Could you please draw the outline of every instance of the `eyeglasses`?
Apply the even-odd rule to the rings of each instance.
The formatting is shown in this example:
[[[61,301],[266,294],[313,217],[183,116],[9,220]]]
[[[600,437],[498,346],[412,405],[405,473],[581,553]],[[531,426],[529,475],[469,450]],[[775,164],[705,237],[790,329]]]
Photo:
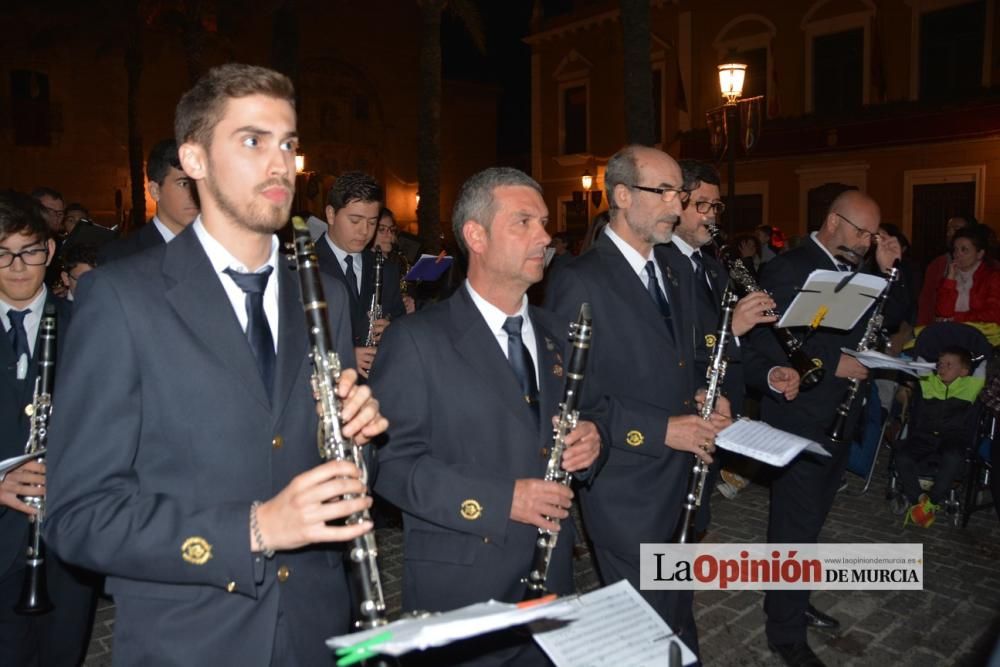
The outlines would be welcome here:
[[[722,215],[726,209],[726,205],[722,202],[698,201],[694,203],[696,211],[701,214],[707,214],[713,210],[716,216]]]
[[[43,209],[47,212],[56,216],[60,218],[65,218],[65,209],[56,209],[43,205],[41,205]]]
[[[0,251],[0,268],[7,268],[11,266],[16,258],[20,258],[25,265],[31,266],[44,265],[48,256],[48,249],[44,247],[40,248],[32,248],[15,253],[4,251]]]
[[[393,226],[378,225],[377,230],[378,233],[387,233],[396,234],[396,228]]]
[[[629,186],[634,189],[659,195],[663,202],[668,203],[678,199],[683,204],[688,202],[692,193],[684,188],[664,187],[654,187],[642,186],[633,184]]]
[[[875,242],[879,237],[878,232],[872,232],[862,228],[841,214],[835,212],[833,213],[846,222],[855,229],[856,235],[860,238],[868,237],[870,241]]]

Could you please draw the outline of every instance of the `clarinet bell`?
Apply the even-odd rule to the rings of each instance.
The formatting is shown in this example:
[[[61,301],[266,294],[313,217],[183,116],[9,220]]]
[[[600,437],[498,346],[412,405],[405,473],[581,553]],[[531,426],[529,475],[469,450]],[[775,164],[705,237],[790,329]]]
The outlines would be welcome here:
[[[29,564],[26,570],[20,598],[14,608],[14,612],[20,615],[40,615],[45,614],[53,610],[53,605],[47,593],[47,582],[44,561],[36,564]]]

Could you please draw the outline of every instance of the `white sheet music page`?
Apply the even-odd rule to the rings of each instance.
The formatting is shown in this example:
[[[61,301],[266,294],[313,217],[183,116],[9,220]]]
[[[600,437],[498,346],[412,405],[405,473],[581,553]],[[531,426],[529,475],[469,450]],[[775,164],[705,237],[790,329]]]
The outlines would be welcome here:
[[[763,422],[743,418],[737,420],[731,425],[719,433],[716,438],[716,445],[726,450],[745,455],[768,464],[779,467],[785,466],[796,456],[804,450],[820,455],[830,456],[829,452],[816,442],[775,428]]]
[[[696,658],[692,651],[678,639],[671,629],[628,582],[624,580],[580,596],[562,599],[571,604],[572,610],[553,621],[533,623],[531,627],[535,640],[557,667],[625,667],[665,667],[669,665],[670,645],[675,642],[680,646],[683,665],[695,664]]]

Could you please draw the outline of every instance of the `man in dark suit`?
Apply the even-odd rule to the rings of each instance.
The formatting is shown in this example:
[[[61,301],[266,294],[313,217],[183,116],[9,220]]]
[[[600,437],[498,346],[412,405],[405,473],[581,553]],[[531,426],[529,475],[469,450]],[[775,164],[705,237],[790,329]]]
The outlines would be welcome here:
[[[430,306],[393,325],[386,333],[370,381],[392,426],[385,447],[380,449],[376,492],[403,510],[405,534],[403,608],[443,611],[490,599],[515,602],[523,600],[539,528],[561,530],[549,573],[548,588],[560,594],[572,593],[573,523],[567,518],[573,492],[559,483],[543,480],[552,440],[552,421],[562,396],[563,358],[568,320],[560,322],[527,303],[526,288],[542,279],[548,213],[537,182],[521,172],[510,168],[490,168],[470,178],[461,189],[452,214],[455,237],[469,256],[468,280],[446,301]],[[524,635],[502,633],[429,655],[429,664],[524,665],[547,664],[539,649]],[[584,420],[569,434],[562,464],[567,471],[587,473],[600,453],[600,436],[594,424]]]
[[[680,271],[690,278],[696,310],[694,342],[695,346],[695,378],[705,378],[714,352],[722,309],[722,300],[729,281],[729,273],[719,260],[701,249],[713,241],[708,225],[715,225],[717,217],[726,209],[720,197],[720,181],[718,173],[710,164],[684,159],[680,163],[685,185],[691,192],[690,200],[683,207],[668,250],[679,260]],[[773,300],[764,292],[756,292],[740,299],[734,307],[730,331],[737,338],[745,335],[758,324],[768,324],[776,321],[777,317],[765,315],[766,311],[775,307]],[[728,360],[723,390],[735,415],[743,412],[745,386],[739,340],[733,340],[726,349],[726,356]],[[794,398],[798,391],[799,375],[790,367],[778,366],[771,370],[771,384],[780,387],[787,397]],[[712,465],[698,513],[696,531],[700,534],[707,530],[710,519],[710,497],[718,472],[719,460]]]
[[[820,360],[826,372],[819,384],[790,401],[767,383],[771,369],[785,363],[785,356],[773,335],[762,329],[754,330],[748,338],[744,354],[747,381],[762,391],[761,418],[772,426],[807,438],[826,446],[832,457],[802,454],[778,472],[772,483],[767,542],[772,543],[816,543],[848,462],[849,445],[832,443],[827,434],[851,378],[867,379],[867,369],[840,349],[856,348],[869,318],[863,316],[850,332],[821,328],[808,336],[803,347],[810,358]],[[880,210],[875,200],[853,189],[835,198],[820,230],[794,249],[762,264],[760,285],[772,294],[780,312],[786,309],[813,270],[848,270],[867,254],[872,243],[877,242],[875,257],[879,271],[886,272],[902,253],[897,239],[879,234]],[[806,626],[836,628],[840,623],[809,605],[809,591],[768,591],[765,600],[768,644],[790,665],[822,665],[806,641]],[[903,314],[906,305],[898,283],[889,297],[885,313],[889,324]],[[857,400],[851,412],[845,433],[852,434],[861,414],[861,400]]]
[[[372,177],[360,172],[348,172],[338,177],[328,195],[325,214],[328,225],[328,232],[316,242],[316,248],[321,271],[340,280],[346,288],[350,299],[353,338],[358,371],[366,377],[375,356],[375,345],[366,345],[370,326],[373,330],[376,344],[392,318],[397,318],[406,314],[400,291],[399,267],[396,263],[386,261],[383,265],[381,295],[384,317],[370,323],[369,313],[375,286],[375,254],[369,247],[375,234],[384,198],[383,190]]]
[[[639,544],[669,542],[677,529],[693,454],[710,464],[716,433],[730,421],[718,412],[706,421],[696,414],[695,390],[704,381],[694,374],[694,323],[690,284],[666,246],[688,196],[678,164],[661,150],[629,145],[608,161],[605,180],[612,219],[591,249],[553,274],[546,302],[564,321],[585,301],[592,305],[595,331],[589,358],[586,392],[597,391],[606,406],[610,457],[591,487],[580,492],[584,518],[604,584],[626,579],[639,590]],[[640,593],[694,651],[698,651],[690,591],[646,591]],[[723,397],[717,409],[728,414],[728,403]]]
[[[115,662],[122,664],[319,665],[330,661],[324,638],[349,631],[350,597],[339,544],[372,529],[369,521],[347,527],[327,524],[371,505],[353,462],[321,461],[315,446],[317,415],[311,388],[307,333],[295,271],[281,253],[275,232],[286,223],[291,208],[297,135],[293,85],[284,75],[259,67],[231,64],[211,69],[178,103],[175,124],[184,171],[198,184],[204,214],[168,244],[93,270],[81,280],[73,334],[59,370],[63,384],[50,439],[50,505],[45,538],[60,555],[107,575],[107,589],[116,599]],[[355,385],[356,372],[346,369],[337,390],[343,401],[343,435],[365,441],[386,428],[368,388]],[[338,284],[326,280],[325,291],[336,350],[350,355],[346,296]]]
[[[150,152],[146,168],[149,194],[156,204],[156,213],[150,221],[127,237],[111,241],[102,247],[98,260],[102,264],[169,242],[198,216],[199,210],[195,197],[192,181],[182,169],[178,155],[177,144],[174,139],[166,139],[156,144]]]
[[[12,610],[19,599],[24,581],[29,531],[29,516],[37,512],[19,496],[37,496],[45,481],[45,465],[31,461],[10,472],[0,483],[0,654],[5,665],[75,666],[83,660],[91,628],[95,589],[87,574],[67,565],[50,553],[45,564],[48,594],[55,608],[50,612],[39,616],[19,616]],[[47,265],[51,262],[55,244],[34,200],[14,193],[2,193],[0,197],[0,316],[6,336],[0,345],[0,459],[24,454],[31,423],[24,408],[31,403],[38,371],[38,332],[45,305],[55,305],[57,316],[57,344],[61,344],[70,318],[70,304],[49,292],[43,282]],[[59,377],[52,392],[58,401]]]

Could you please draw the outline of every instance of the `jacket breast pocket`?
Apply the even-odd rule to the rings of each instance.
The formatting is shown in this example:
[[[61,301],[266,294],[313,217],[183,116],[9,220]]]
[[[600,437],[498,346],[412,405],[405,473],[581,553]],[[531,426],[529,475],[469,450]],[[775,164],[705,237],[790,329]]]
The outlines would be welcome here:
[[[479,550],[487,546],[480,537],[474,535],[451,532],[437,532],[418,530],[411,530],[406,535],[404,549],[404,556],[406,560],[436,562],[463,565],[472,565],[475,561]]]
[[[106,584],[107,593],[113,597],[120,596],[135,597],[168,600],[194,600],[206,587],[198,585],[182,585],[109,577]]]

